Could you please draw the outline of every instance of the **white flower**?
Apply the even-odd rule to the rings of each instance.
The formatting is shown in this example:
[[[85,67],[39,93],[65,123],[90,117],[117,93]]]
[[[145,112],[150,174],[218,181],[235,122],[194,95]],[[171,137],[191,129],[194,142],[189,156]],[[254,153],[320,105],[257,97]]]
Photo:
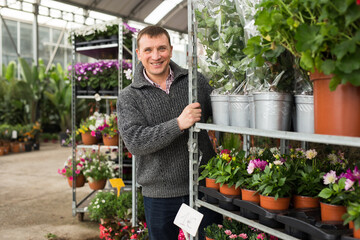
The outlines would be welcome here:
[[[100,202],[105,203],[106,201],[104,199]]]
[[[275,165],[283,165],[283,162],[279,161],[281,160],[277,160],[273,162]]]
[[[252,174],[255,168],[255,164],[252,162],[250,162],[247,168],[247,172],[250,174]]]
[[[126,79],[131,80],[132,80],[132,70],[130,69],[128,69],[124,71],[126,78]]]
[[[88,207],[84,207],[84,208],[85,213],[88,209]],[[91,205],[91,201],[90,204],[88,205]]]
[[[323,178],[323,183],[326,185],[335,183],[337,177],[336,176],[336,172],[332,170],[331,171],[324,175]]]
[[[99,102],[101,99],[101,97],[97,92],[94,96],[95,101]]]
[[[97,205],[96,208],[100,208],[100,205]]]
[[[89,128],[91,131],[95,131],[96,130],[96,126],[92,125],[90,125]]]
[[[312,159],[316,157],[317,153],[315,149],[311,149],[307,151],[306,152],[305,154],[307,159]]]
[[[345,190],[349,190],[349,189],[353,187],[351,186],[353,186],[355,182],[349,179],[348,178],[345,182]]]
[[[94,182],[94,179],[92,177],[88,177],[88,181],[90,182]]]

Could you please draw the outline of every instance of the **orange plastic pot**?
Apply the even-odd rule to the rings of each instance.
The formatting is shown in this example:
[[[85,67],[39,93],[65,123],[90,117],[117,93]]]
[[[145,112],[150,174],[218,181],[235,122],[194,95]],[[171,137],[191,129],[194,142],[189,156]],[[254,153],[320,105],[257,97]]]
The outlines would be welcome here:
[[[349,229],[354,229],[354,223],[355,222],[351,221],[349,223]]]
[[[314,208],[318,208],[320,204],[319,199],[320,198],[316,198],[305,196],[294,195],[293,198],[294,208],[297,209],[305,209]]]
[[[353,234],[354,238],[359,239],[360,239],[360,228],[356,230],[354,227],[353,232]]]
[[[205,236],[205,239],[208,240],[215,240],[212,238],[208,238],[210,237]]]
[[[256,203],[260,203],[260,197],[259,193],[255,192],[257,191],[245,189],[241,189],[242,200],[247,201],[253,202]]]
[[[85,178],[83,174],[81,174],[77,176],[76,179],[76,186],[77,188],[82,187],[84,186],[85,182]],[[67,181],[68,179],[68,183],[71,188],[73,185],[73,181],[68,178]]]
[[[291,198],[289,197],[281,198],[277,198],[275,201],[275,198],[270,196],[266,196],[260,195],[260,206],[266,209],[271,210],[287,210],[289,207]]]
[[[324,221],[337,221],[341,222],[343,221],[342,217],[347,211],[345,206],[336,205],[328,204],[321,202],[320,201],[321,216],[321,220]]]
[[[220,193],[227,195],[231,195],[235,196],[235,195],[237,196],[241,194],[241,192],[240,188],[235,189],[235,185],[233,185],[230,187],[229,188],[228,184],[222,184],[224,185],[220,186]]]
[[[19,153],[20,151],[20,144],[17,142],[13,142],[10,144],[11,148],[11,152],[15,153]]]
[[[206,177],[205,182],[207,188],[212,188],[218,190],[219,190],[220,186],[220,184],[219,183],[215,183],[216,181],[216,179],[208,178],[207,179]]]
[[[310,74],[310,78],[313,82],[314,108],[314,130],[316,134],[322,134],[348,136],[360,137],[360,87],[356,87],[350,84],[350,83],[338,85],[335,91],[330,91],[329,87],[329,83],[333,75],[325,75],[316,71],[315,73]]]
[[[90,182],[90,180],[88,183],[90,188],[94,190],[98,190],[103,189],[105,188],[106,182],[107,179],[102,179],[102,180]]]
[[[86,145],[90,145],[97,144],[97,138],[93,136],[92,136],[90,132],[86,132],[88,133],[82,133],[81,135],[83,144]]]
[[[5,153],[5,147],[0,146],[0,156],[4,155]]]
[[[112,137],[108,136],[104,136],[104,135],[102,136],[103,142],[105,146],[118,146],[118,136],[117,134]]]

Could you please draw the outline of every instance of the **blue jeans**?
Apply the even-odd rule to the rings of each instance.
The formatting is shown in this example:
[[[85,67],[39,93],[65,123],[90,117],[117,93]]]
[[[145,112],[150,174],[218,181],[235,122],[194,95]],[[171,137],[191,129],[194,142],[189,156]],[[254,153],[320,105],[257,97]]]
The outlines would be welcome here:
[[[173,222],[180,207],[182,203],[189,204],[189,196],[178,197],[172,198],[150,198],[144,196],[144,200],[145,216],[147,225],[149,232],[149,240],[178,240],[179,227],[174,224]],[[199,239],[205,239],[204,233],[203,229],[208,225],[215,223],[222,223],[222,215],[221,215],[206,208],[202,207],[197,210],[203,214],[204,216],[200,225],[198,233],[199,235]]]

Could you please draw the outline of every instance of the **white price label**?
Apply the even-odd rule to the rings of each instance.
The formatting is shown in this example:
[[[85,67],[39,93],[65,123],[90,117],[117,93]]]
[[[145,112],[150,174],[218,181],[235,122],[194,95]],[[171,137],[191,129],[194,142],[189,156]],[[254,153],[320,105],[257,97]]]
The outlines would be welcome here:
[[[195,237],[201,221],[203,217],[203,214],[195,210],[187,205],[183,203],[180,208],[175,218],[174,223],[174,224],[178,226],[185,231]]]

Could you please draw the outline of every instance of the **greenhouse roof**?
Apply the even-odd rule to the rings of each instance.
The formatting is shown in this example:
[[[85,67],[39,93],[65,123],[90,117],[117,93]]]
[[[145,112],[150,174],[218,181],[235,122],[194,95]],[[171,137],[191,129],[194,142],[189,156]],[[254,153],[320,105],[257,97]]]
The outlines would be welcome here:
[[[64,27],[66,22],[66,28],[76,28],[85,24],[90,25],[103,21],[107,21],[116,18],[121,18],[125,21],[131,21],[148,24],[156,24],[168,29],[183,33],[187,33],[187,0],[64,0],[60,1],[50,0],[0,0],[1,15],[6,16],[21,16],[15,11],[22,11],[21,17],[30,21],[33,17],[34,10],[33,5],[38,3],[39,23],[49,24]]]

